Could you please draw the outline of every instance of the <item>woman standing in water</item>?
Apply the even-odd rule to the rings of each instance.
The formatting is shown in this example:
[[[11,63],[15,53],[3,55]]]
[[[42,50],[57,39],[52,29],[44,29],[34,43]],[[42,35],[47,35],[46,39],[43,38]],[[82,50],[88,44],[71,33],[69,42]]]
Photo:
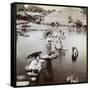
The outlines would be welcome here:
[[[49,32],[45,35],[47,35],[46,42],[46,44],[47,54],[50,56],[52,52],[52,36],[50,32]]]
[[[63,31],[61,30],[59,30],[59,37],[58,35],[61,47],[62,49],[63,47],[63,40],[65,39],[65,35]]]

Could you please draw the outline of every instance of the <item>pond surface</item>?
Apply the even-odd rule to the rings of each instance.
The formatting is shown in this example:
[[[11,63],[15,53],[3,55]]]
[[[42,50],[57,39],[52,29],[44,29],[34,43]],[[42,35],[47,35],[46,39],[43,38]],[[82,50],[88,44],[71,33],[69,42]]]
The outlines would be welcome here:
[[[80,32],[76,32],[74,29],[73,32],[69,32],[70,30],[70,28],[66,27],[60,27],[64,30],[65,34],[65,38],[66,37],[63,42],[63,48],[67,51],[64,51],[64,54],[59,56],[57,59],[53,59],[48,65],[48,70],[43,71],[40,76],[39,80],[39,84],[52,84],[61,83],[65,83],[66,78],[70,75],[72,74],[76,74],[78,76],[79,80],[79,82],[86,82],[87,80],[87,74],[86,76],[87,72],[87,47],[86,43],[87,43],[86,37],[87,32],[86,31]],[[18,35],[17,42],[17,75],[20,75],[25,74],[24,68],[26,68],[24,67],[30,63],[28,62],[30,61],[26,60],[27,55],[28,55],[33,52],[40,51],[42,51],[42,55],[46,55],[47,54],[46,50],[45,41],[45,35],[46,31],[30,31],[28,32],[29,36],[30,37],[25,37]],[[77,60],[75,61],[72,60],[72,47],[75,47],[73,46],[77,47],[79,54]],[[54,28],[52,29],[53,33],[55,30],[56,32],[58,31]]]

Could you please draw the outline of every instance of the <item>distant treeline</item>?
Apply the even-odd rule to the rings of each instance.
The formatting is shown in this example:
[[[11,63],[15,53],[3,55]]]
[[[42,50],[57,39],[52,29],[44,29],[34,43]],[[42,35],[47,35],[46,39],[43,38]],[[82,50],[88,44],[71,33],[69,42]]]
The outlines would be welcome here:
[[[80,8],[84,11],[82,13],[86,15],[87,13],[87,9],[85,8]]]
[[[28,11],[37,12],[44,12],[46,11],[42,8],[34,5],[29,5],[26,9],[23,4],[17,4],[17,11],[24,11],[24,10]]]

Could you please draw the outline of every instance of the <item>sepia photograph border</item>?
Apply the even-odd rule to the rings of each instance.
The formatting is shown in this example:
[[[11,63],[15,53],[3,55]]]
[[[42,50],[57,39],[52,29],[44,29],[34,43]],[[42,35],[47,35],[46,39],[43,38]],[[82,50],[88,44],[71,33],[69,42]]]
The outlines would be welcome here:
[[[17,86],[16,83],[16,74],[17,76],[16,69],[17,65],[16,64],[17,60],[16,59],[16,51],[17,53],[16,48],[17,48],[16,43],[16,37],[17,39],[16,30],[16,4],[22,4],[37,5],[49,6],[64,7],[69,7],[82,8],[86,8],[87,11],[86,16],[87,27],[86,38],[86,47],[87,45],[86,51],[87,49],[86,54],[86,61],[87,59],[86,63],[87,61],[86,65],[87,63],[86,67],[87,66],[86,68],[87,72],[86,70],[87,81],[85,82],[73,83],[75,84],[79,84],[88,83],[88,6],[81,6],[67,5],[63,5],[51,4],[47,4],[35,3],[31,3],[17,2],[13,2],[15,3],[11,3],[11,86],[16,87],[29,87],[44,86],[59,85],[69,85],[71,84],[62,83],[58,84],[60,83],[50,84],[37,85],[27,86]]]

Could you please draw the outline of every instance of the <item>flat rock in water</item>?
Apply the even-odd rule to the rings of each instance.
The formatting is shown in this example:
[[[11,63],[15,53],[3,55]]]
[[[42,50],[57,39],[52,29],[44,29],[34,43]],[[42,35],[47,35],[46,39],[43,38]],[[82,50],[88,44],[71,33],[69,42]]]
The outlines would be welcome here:
[[[50,55],[44,55],[40,58],[47,60],[49,59],[53,59],[59,56],[56,54],[51,54],[53,55],[48,56]]]
[[[36,81],[36,77],[32,77],[31,80],[32,81]]]
[[[17,75],[17,80],[22,80],[26,78],[26,76],[24,75],[19,75],[18,77]]]
[[[38,74],[33,72],[28,72],[27,74],[31,76],[38,76]]]
[[[41,59],[48,60],[46,59],[50,59],[52,58],[48,55],[45,55],[41,56]]]

